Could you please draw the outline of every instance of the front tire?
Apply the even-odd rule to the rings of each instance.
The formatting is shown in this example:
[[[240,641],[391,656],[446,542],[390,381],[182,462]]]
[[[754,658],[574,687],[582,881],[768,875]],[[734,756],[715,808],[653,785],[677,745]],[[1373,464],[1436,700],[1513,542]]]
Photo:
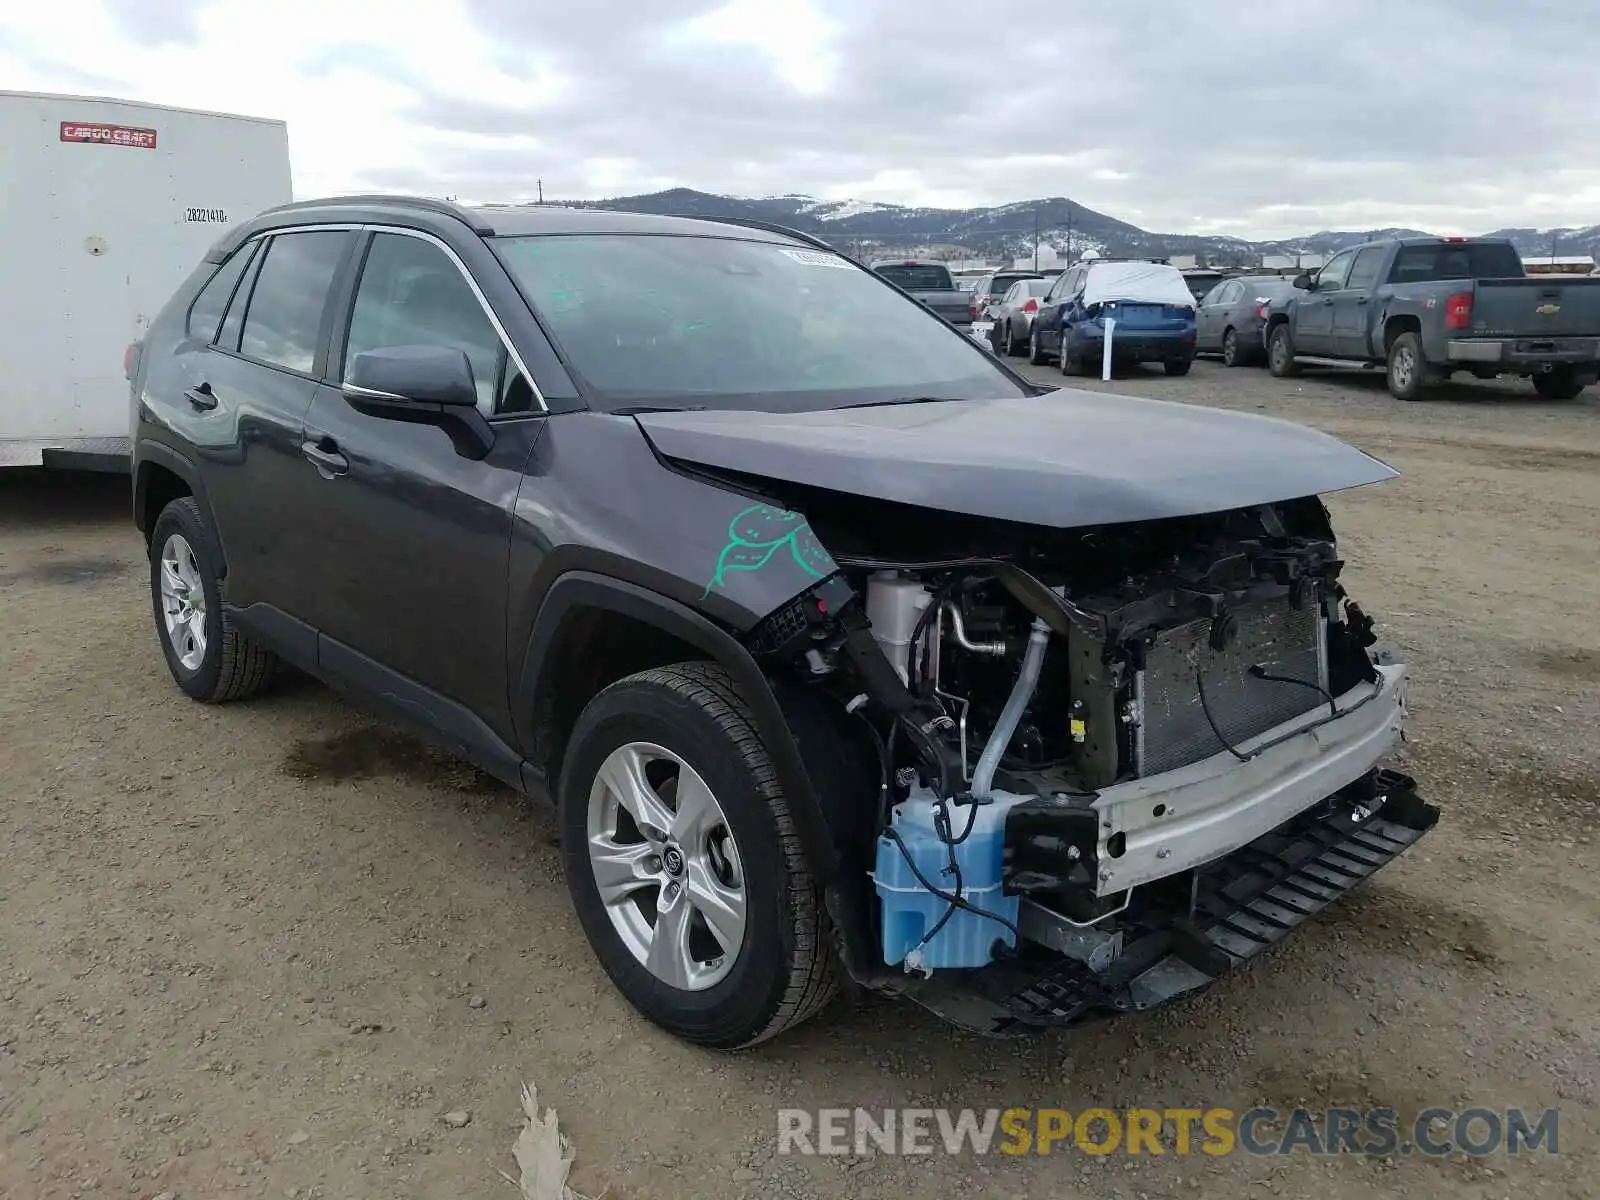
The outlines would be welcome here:
[[[1295,359],[1292,337],[1287,321],[1275,326],[1269,340],[1268,353],[1269,370],[1272,376],[1280,378],[1292,377],[1298,373],[1299,369]]]
[[[837,990],[837,966],[820,896],[775,771],[746,706],[723,667],[702,662],[643,671],[608,686],[584,708],[569,742],[558,791],[562,849],[567,880],[580,921],[601,965],[628,1001],[649,1019],[687,1041],[727,1050],[763,1041],[814,1015]]]
[[[246,698],[258,692],[270,680],[279,660],[235,627],[223,608],[220,585],[222,559],[212,530],[196,500],[185,496],[166,505],[152,529],[149,546],[151,599],[158,637],[173,679],[187,696],[210,704]]]

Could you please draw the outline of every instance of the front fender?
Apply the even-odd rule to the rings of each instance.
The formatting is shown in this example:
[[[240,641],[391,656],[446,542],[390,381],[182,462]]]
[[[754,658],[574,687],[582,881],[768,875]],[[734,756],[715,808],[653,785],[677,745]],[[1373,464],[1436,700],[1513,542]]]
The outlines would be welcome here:
[[[772,688],[749,651],[727,631],[687,605],[639,585],[585,571],[571,571],[553,581],[538,610],[514,686],[513,711],[519,724],[527,722],[554,681],[547,669],[565,621],[575,611],[587,608],[611,611],[657,627],[706,653],[728,671],[746,703],[781,783],[813,871],[824,884],[837,874],[839,856],[822,806],[795,740]],[[517,729],[524,751],[530,747],[531,729]]]

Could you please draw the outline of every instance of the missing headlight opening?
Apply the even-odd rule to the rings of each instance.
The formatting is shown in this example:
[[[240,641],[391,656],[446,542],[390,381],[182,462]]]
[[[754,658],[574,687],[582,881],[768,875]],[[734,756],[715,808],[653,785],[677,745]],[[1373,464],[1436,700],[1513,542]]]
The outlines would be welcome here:
[[[949,1018],[990,1033],[1074,1022],[1098,1012],[1140,1010],[1201,985],[1280,938],[1419,837],[1437,818],[1407,778],[1379,766],[1401,729],[1404,665],[1374,647],[1373,621],[1346,594],[1328,513],[1316,497],[1213,514],[1058,531],[816,494],[795,498],[841,571],[759,625],[749,641],[767,671],[845,705],[878,759],[877,802],[869,823],[840,822],[847,869],[867,875],[867,887],[841,889],[834,913],[858,941],[851,969],[867,984],[905,992]]]

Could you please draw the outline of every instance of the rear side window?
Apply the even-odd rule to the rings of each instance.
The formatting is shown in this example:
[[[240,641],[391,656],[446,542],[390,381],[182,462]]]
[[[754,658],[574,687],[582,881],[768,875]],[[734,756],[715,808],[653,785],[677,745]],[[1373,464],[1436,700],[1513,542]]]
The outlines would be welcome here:
[[[1371,247],[1358,252],[1345,287],[1351,290],[1364,290],[1371,287],[1377,282],[1386,250],[1382,247]]]
[[[309,375],[313,371],[329,289],[349,235],[343,231],[307,231],[276,235],[266,248],[245,315],[239,352],[267,363]]]
[[[252,242],[238,249],[214,274],[197,295],[190,308],[186,330],[189,337],[209,343],[215,338],[225,310],[238,282],[255,253],[258,243]]]
[[[259,250],[264,243],[258,240],[253,242],[251,259],[242,279],[234,292],[221,328],[214,343],[220,348],[238,352],[244,317],[263,257]]]

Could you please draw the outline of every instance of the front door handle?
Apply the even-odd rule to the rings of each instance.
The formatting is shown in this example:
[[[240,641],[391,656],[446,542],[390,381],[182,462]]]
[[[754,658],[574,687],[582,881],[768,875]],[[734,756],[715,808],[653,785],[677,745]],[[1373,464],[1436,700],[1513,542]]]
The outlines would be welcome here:
[[[302,443],[301,451],[304,458],[313,464],[324,478],[331,478],[348,473],[349,461],[338,449],[331,438],[324,438],[317,441],[306,441]]]
[[[1359,305],[1365,305],[1369,303],[1370,297],[1364,296],[1357,298],[1356,303]]]
[[[218,401],[208,382],[202,382],[196,386],[185,390],[183,395],[196,410],[203,411],[214,410],[218,405]]]

